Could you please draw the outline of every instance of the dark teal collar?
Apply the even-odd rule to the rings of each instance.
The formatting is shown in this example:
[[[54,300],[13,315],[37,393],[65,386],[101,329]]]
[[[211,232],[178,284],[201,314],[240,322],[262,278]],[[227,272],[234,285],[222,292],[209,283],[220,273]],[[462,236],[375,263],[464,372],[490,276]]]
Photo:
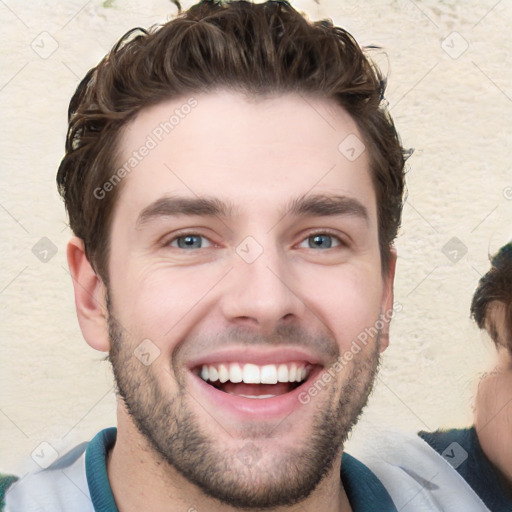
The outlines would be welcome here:
[[[107,472],[107,455],[110,449],[114,446],[117,435],[117,430],[114,426],[100,431],[92,440],[87,447],[85,460],[87,481],[91,498],[95,511],[100,512],[118,512],[118,511],[110,485]]]
[[[341,478],[350,503],[354,512],[374,512],[378,510],[380,512],[398,512],[389,494],[380,481],[368,467],[347,453],[344,453],[342,459],[341,474]]]

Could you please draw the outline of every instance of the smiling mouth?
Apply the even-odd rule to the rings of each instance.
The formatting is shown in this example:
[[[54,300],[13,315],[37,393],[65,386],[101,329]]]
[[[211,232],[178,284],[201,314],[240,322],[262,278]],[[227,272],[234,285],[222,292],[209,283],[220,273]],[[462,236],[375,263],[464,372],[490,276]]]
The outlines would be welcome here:
[[[202,365],[193,371],[205,382],[218,390],[229,394],[252,399],[268,399],[283,395],[294,390],[308,380],[315,366],[305,362],[293,362],[289,363],[260,365],[248,363],[231,363]]]

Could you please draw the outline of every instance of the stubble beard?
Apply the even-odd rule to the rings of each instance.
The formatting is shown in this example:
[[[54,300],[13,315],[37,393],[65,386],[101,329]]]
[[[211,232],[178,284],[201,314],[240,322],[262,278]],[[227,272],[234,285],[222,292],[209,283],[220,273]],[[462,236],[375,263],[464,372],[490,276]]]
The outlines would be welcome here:
[[[278,454],[279,439],[275,441],[276,449],[258,459],[258,438],[266,442],[272,433],[257,429],[247,433],[247,442],[234,450],[219,445],[218,441],[202,429],[189,406],[194,400],[186,390],[178,375],[168,375],[168,382],[174,381],[177,392],[164,391],[151,366],[144,366],[133,354],[133,347],[113,317],[109,309],[109,329],[111,348],[109,356],[119,395],[134,423],[156,455],[201,490],[204,494],[232,507],[249,510],[267,510],[299,503],[308,497],[333,468],[351,429],[358,419],[372,390],[380,360],[379,342],[377,338],[373,351],[365,355],[360,351],[351,368],[342,369],[350,373],[344,381],[339,400],[335,404],[336,387],[326,388],[320,392],[329,394],[325,409],[320,411],[311,426],[311,436],[303,439],[290,451]],[[314,400],[304,407],[316,407]],[[214,417],[210,423],[220,423]]]

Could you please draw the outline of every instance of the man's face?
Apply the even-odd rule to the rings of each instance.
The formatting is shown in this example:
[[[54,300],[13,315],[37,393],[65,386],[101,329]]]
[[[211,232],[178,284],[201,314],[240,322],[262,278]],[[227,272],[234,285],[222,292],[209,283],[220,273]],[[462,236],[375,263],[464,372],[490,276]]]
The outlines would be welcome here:
[[[350,361],[335,365],[361,333],[379,324],[379,314],[391,308],[391,278],[382,277],[379,251],[375,192],[371,181],[367,151],[355,159],[350,151],[343,153],[337,148],[347,136],[360,136],[354,121],[335,103],[292,94],[255,101],[234,93],[220,92],[194,96],[198,104],[151,150],[124,179],[112,223],[109,268],[111,358],[120,393],[127,407],[120,413],[129,416],[157,454],[207,494],[238,507],[270,507],[297,502],[310,494],[338,460],[345,438],[367,400],[380,354],[379,336],[370,337]],[[155,129],[185,103],[187,98],[144,109],[123,133],[120,162],[125,162],[156,133]]]

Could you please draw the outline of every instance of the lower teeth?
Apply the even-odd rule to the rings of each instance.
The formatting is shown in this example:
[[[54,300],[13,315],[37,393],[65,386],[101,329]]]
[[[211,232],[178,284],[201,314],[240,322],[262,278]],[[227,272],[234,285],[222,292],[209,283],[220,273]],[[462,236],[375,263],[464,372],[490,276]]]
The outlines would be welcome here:
[[[276,396],[271,394],[254,396],[251,395],[237,394],[230,392],[227,393],[229,394],[233,394],[231,395],[243,397],[251,399],[261,399],[272,398]]]

